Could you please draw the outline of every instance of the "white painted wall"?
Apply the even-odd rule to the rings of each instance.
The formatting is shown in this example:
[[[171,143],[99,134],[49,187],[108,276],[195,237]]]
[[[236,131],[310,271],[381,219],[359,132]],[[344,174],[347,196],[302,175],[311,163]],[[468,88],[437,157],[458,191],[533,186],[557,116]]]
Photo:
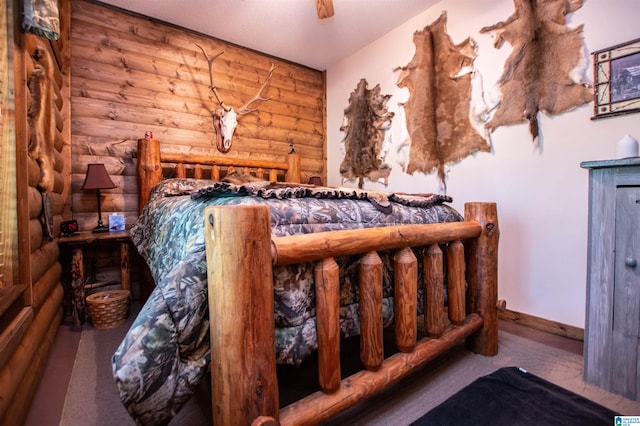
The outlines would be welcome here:
[[[640,140],[640,113],[592,121],[593,103],[562,115],[542,118],[540,122],[542,139],[540,147],[533,146],[526,123],[496,129],[492,136],[493,152],[478,154],[450,167],[446,192],[454,198],[454,206],[462,211],[465,201],[497,201],[501,235],[499,256],[499,297],[506,299],[509,309],[579,327],[584,327],[586,284],[588,172],[579,166],[580,162],[616,158],[616,142],[628,133]],[[494,48],[491,36],[480,34],[478,29],[507,19],[513,12],[513,2],[509,0],[443,0],[352,56],[327,70],[328,185],[341,185],[339,166],[343,156],[339,149],[343,133],[339,130],[348,98],[361,78],[365,78],[371,88],[380,83],[383,94],[392,94],[388,105],[396,114],[391,131],[393,146],[386,160],[393,168],[388,187],[367,182],[365,188],[391,191],[440,192],[439,184],[434,175],[416,174],[412,176],[402,172],[395,150],[407,135],[403,115],[397,104],[408,97],[408,92],[395,86],[398,74],[393,68],[407,65],[414,54],[413,33],[432,23],[445,10],[448,16],[447,31],[456,45],[470,36],[478,43],[478,56],[474,64],[483,77],[486,96],[496,98],[495,85],[510,50],[507,43],[499,50]],[[569,16],[569,26],[584,24],[585,47],[591,52],[639,37],[640,3],[636,0],[585,0],[584,6]],[[586,78],[592,82],[592,65],[590,55]]]

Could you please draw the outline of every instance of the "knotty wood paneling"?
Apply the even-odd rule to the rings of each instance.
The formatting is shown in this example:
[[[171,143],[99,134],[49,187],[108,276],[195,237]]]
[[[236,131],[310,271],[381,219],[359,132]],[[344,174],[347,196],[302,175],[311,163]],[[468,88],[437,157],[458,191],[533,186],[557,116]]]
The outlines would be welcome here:
[[[135,179],[135,154],[138,139],[148,131],[161,141],[163,151],[186,153],[194,152],[222,156],[282,161],[293,146],[302,157],[301,166],[303,182],[316,174],[326,179],[325,116],[325,85],[323,72],[282,60],[229,43],[101,4],[88,1],[74,1],[72,5],[71,60],[72,84],[72,202],[74,215],[83,230],[93,228],[97,220],[95,194],[83,194],[81,188],[87,163],[104,162],[118,188],[103,191],[103,214],[124,213],[127,226],[131,226],[137,215],[137,183]],[[202,46],[210,57],[224,51],[213,63],[214,83],[223,101],[236,109],[255,95],[264,81],[273,62],[276,66],[273,76],[263,94],[272,99],[254,104],[259,111],[240,118],[231,151],[225,155],[216,150],[211,114],[218,103],[209,88],[209,72],[206,59],[197,45]]]

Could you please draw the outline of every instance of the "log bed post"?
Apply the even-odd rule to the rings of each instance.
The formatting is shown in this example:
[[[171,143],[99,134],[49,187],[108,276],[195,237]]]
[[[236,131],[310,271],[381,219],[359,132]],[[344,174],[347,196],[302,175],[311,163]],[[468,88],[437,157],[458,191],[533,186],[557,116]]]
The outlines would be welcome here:
[[[492,356],[498,354],[497,289],[499,228],[496,203],[473,202],[465,204],[465,221],[477,221],[482,227],[482,234],[478,237],[466,241],[465,252],[467,270],[468,294],[467,300],[469,312],[477,312],[483,319],[483,326],[481,330],[467,339],[467,347],[474,352],[488,356]]]
[[[287,155],[286,159],[288,166],[288,168],[285,174],[285,181],[292,183],[301,183],[301,178],[300,157],[298,153],[292,152]]]
[[[150,139],[144,138],[138,140],[138,165],[137,174],[139,190],[138,197],[139,204],[138,208],[139,214],[149,199],[152,188],[162,180],[162,168],[160,154],[160,145],[158,139]]]
[[[213,422],[216,426],[231,425],[248,425],[261,416],[279,418],[279,401],[275,359],[275,330],[271,246],[271,226],[269,209],[265,206],[211,206],[204,210],[206,252],[208,267],[208,289],[210,318],[216,319],[210,322]]]
[[[163,179],[160,152],[160,142],[156,139],[141,138],[143,139],[138,139],[137,156],[138,161],[137,165],[138,195],[138,213],[141,214],[150,197],[152,188]],[[146,300],[149,296],[156,285],[148,265],[142,261],[140,281],[140,295],[142,300]]]

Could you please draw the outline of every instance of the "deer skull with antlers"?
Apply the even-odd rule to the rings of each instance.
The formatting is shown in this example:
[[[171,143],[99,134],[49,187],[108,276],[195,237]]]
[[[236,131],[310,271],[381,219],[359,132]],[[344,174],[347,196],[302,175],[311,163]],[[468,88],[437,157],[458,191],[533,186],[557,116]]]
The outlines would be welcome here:
[[[219,151],[225,153],[229,151],[231,147],[233,135],[238,123],[238,119],[244,115],[257,111],[257,108],[248,108],[251,104],[257,101],[268,101],[270,97],[266,98],[261,95],[272,76],[276,66],[272,63],[267,77],[259,89],[257,94],[243,105],[236,111],[231,107],[224,104],[219,95],[213,81],[212,62],[219,56],[225,52],[223,51],[210,58],[202,47],[196,44],[197,47],[203,52],[208,64],[210,83],[210,89],[218,103],[218,107],[216,107],[212,115],[213,119],[213,123],[216,133],[216,146]]]

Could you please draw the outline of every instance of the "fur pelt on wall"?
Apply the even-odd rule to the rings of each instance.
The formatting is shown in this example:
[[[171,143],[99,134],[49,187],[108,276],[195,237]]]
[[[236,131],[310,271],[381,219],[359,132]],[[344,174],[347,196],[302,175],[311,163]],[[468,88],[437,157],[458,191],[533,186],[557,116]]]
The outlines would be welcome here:
[[[492,131],[497,127],[528,121],[531,134],[535,141],[539,134],[538,112],[542,111],[554,115],[568,111],[593,100],[593,92],[588,84],[571,76],[581,64],[583,70],[586,65],[586,58],[582,35],[583,25],[571,29],[566,27],[566,15],[580,8],[584,0],[514,0],[516,11],[507,20],[481,29],[481,33],[495,32],[495,45],[498,49],[504,40],[512,45],[513,50],[506,62],[502,76],[499,82],[502,99],[492,118],[485,126]]]
[[[420,31],[414,33],[413,40],[416,47],[416,52],[410,63],[400,69],[397,86],[409,88],[410,96],[404,105],[407,129],[411,140],[409,161],[406,170],[410,175],[417,171],[429,174],[435,170],[444,186],[446,164],[458,162],[474,152],[490,150],[490,144],[473,126],[470,119],[472,88],[472,77],[469,71],[476,56],[474,42],[469,38],[455,46],[446,32],[446,13],[442,13],[437,20]]]
[[[343,160],[340,166],[340,172],[344,179],[349,180],[358,179],[358,187],[362,189],[365,177],[371,181],[384,180],[385,185],[391,170],[390,166],[384,163],[381,157],[382,147],[385,135],[385,127],[390,126],[394,113],[387,110],[387,103],[391,95],[382,95],[380,86],[376,85],[373,89],[368,89],[368,84],[365,79],[361,79],[356,88],[350,95],[348,107],[344,110],[344,122],[340,129],[345,133],[344,141],[345,153]]]

